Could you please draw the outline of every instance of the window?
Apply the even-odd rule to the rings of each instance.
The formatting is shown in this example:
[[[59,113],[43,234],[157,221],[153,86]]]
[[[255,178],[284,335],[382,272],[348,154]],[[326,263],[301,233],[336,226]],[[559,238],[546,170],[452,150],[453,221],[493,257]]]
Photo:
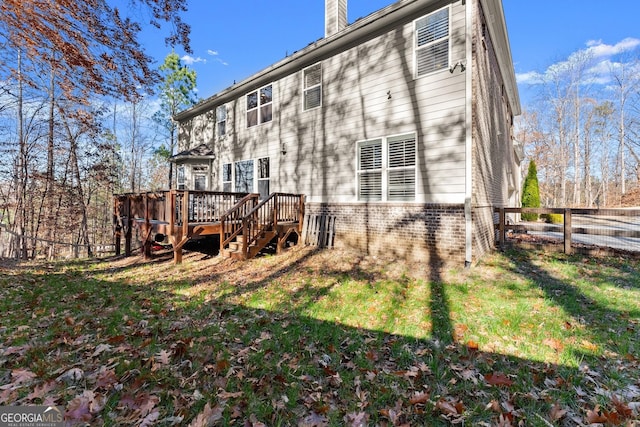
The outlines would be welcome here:
[[[272,120],[273,114],[272,106],[273,102],[272,85],[268,85],[256,91],[249,93],[246,98],[247,116],[247,127],[251,127],[260,124],[268,122]]]
[[[359,201],[415,201],[416,189],[416,140],[414,134],[384,138],[361,142],[358,146],[357,161],[357,193]]]
[[[322,70],[321,63],[319,63],[307,68],[303,71],[304,89],[304,111],[321,106],[322,100]]]
[[[388,151],[388,166],[387,177],[388,181],[387,190],[387,200],[392,201],[411,201],[415,199],[416,187],[416,143],[414,135],[399,137],[389,138],[387,143]]]
[[[235,192],[244,192],[249,193],[253,192],[254,170],[254,164],[253,160],[247,160],[243,161],[235,162]]]
[[[225,163],[227,164],[223,164],[222,173],[222,177],[223,191],[226,192],[231,192],[232,190],[232,164],[230,163]]]
[[[358,200],[365,201],[378,201],[382,200],[382,139],[365,142],[360,144],[358,154]]]
[[[208,166],[193,166],[194,190],[199,191],[207,191],[208,173]]]
[[[421,76],[426,75],[439,70],[448,68],[449,64],[449,40],[450,36],[449,21],[449,8],[446,7],[419,19],[415,23],[415,36],[416,40],[415,51],[416,76]]]
[[[176,181],[178,190],[183,190],[186,188],[185,181],[185,167],[183,166],[178,166],[177,171]]]
[[[216,110],[217,124],[217,133],[219,137],[224,136],[226,133],[226,121],[227,113],[226,106],[222,105],[223,106],[218,106]]]
[[[270,187],[269,183],[270,179],[269,158],[258,158],[258,190],[261,199],[265,199],[269,196],[270,192]]]

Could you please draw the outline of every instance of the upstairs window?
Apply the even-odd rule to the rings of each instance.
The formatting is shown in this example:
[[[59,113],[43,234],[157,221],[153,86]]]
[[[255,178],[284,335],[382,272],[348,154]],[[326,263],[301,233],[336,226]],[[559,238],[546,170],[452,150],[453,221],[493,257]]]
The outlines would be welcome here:
[[[321,62],[303,70],[304,98],[304,111],[309,110],[321,106],[322,102],[322,69]]]
[[[247,118],[247,128],[271,121],[273,116],[273,111],[272,107],[273,103],[272,85],[268,85],[256,91],[250,93],[246,96]]]
[[[226,123],[227,113],[226,106],[222,105],[223,106],[218,106],[216,110],[217,126],[217,133],[219,137],[224,136],[226,133]]]
[[[449,11],[449,6],[418,19],[415,23],[415,56],[416,76],[423,76],[439,70],[446,69],[449,67],[450,22]]]

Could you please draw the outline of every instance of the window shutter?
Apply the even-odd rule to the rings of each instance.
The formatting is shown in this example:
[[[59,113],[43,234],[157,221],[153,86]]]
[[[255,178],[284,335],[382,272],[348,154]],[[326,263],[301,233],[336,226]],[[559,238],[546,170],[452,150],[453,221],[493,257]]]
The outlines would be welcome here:
[[[304,70],[305,88],[309,88],[321,84],[321,64],[317,64]]]
[[[416,149],[415,138],[409,138],[395,141],[390,139],[388,146],[389,168],[415,166]]]
[[[362,170],[380,169],[382,166],[382,145],[381,140],[373,143],[364,144],[360,146],[359,159],[359,169]]]
[[[305,91],[305,98],[304,103],[305,101],[304,109],[306,110],[318,107],[321,105],[321,89],[320,85]]]
[[[449,12],[446,8],[429,15],[416,21],[417,41],[417,46],[420,47],[428,44],[443,38],[447,38],[449,34]]]
[[[416,141],[414,137],[405,138],[389,139],[388,144],[388,169],[387,178],[388,182],[387,189],[387,200],[392,201],[411,201],[415,200],[416,184]]]
[[[358,161],[358,167],[359,171],[358,180],[358,199],[362,201],[382,201],[382,140],[377,140],[370,142],[364,143],[359,146]]]
[[[315,108],[320,106],[322,101],[322,68],[320,63],[303,70],[304,82],[304,110]]]
[[[441,69],[447,68],[449,60],[449,9],[445,8],[424,17],[418,20],[415,25],[416,31],[416,70],[417,76],[422,76]]]
[[[382,200],[382,174],[381,170],[376,172],[364,172],[359,175],[359,191],[358,198],[362,201],[378,201]]]

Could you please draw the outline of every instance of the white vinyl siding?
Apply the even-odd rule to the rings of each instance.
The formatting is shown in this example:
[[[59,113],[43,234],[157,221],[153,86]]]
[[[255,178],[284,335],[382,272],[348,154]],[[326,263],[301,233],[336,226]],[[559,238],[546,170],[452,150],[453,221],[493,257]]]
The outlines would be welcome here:
[[[402,38],[395,33],[386,33],[347,50],[322,59],[322,96],[321,107],[304,112],[304,67],[296,68],[295,72],[277,79],[267,79],[246,90],[239,91],[233,99],[224,99],[216,103],[227,107],[227,136],[216,140],[217,133],[203,133],[197,131],[204,124],[212,122],[212,132],[215,128],[215,110],[198,115],[192,124],[181,124],[185,130],[190,126],[194,131],[181,133],[181,141],[191,140],[191,147],[203,142],[216,141],[215,169],[220,174],[224,163],[231,163],[231,189],[235,182],[233,175],[236,160],[254,159],[254,191],[259,192],[257,159],[270,157],[270,191],[306,194],[308,202],[353,203],[359,199],[357,182],[358,164],[356,142],[376,140],[388,136],[416,134],[415,198],[413,202],[388,202],[393,203],[465,203],[465,80],[467,73],[449,73],[447,69],[415,79],[415,45],[416,19],[400,27]],[[255,92],[266,84],[273,87],[273,120],[267,124],[246,128],[246,95]],[[465,58],[465,6],[460,2],[450,3],[450,58]],[[379,201],[369,203],[384,203],[389,197],[388,180],[370,170],[362,181],[369,179],[370,198],[377,197]],[[389,156],[385,139],[380,158]],[[217,185],[222,185],[222,180],[216,176]],[[315,60],[307,64],[311,66],[320,62]],[[425,17],[427,12],[414,18]],[[375,186],[383,190],[372,191]]]
[[[271,121],[273,117],[273,87],[271,84],[261,88],[258,90],[247,94],[246,99],[247,123],[247,127],[251,127]]]
[[[319,107],[322,105],[322,67],[321,62],[303,70],[304,98],[304,111]]]
[[[415,23],[415,53],[416,75],[417,77],[429,74],[436,71],[448,68],[450,52],[449,44],[450,34],[450,24],[449,7],[446,7],[419,19]]]

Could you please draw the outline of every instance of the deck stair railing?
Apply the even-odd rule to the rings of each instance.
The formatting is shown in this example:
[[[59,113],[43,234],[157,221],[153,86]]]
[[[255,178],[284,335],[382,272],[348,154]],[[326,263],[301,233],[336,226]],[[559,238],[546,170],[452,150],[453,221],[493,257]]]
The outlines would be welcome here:
[[[220,234],[220,249],[223,250],[228,247],[231,242],[235,241],[237,237],[243,233],[243,220],[252,209],[258,204],[259,194],[255,193],[250,193],[241,199],[220,218],[221,229]]]
[[[270,196],[258,204],[251,210],[247,214],[242,221],[242,227],[241,250],[242,258],[246,259],[254,256],[270,242],[275,237],[279,235],[278,225],[286,223],[300,223],[303,213],[301,208],[304,204],[303,196],[294,194],[276,193],[272,193]]]

